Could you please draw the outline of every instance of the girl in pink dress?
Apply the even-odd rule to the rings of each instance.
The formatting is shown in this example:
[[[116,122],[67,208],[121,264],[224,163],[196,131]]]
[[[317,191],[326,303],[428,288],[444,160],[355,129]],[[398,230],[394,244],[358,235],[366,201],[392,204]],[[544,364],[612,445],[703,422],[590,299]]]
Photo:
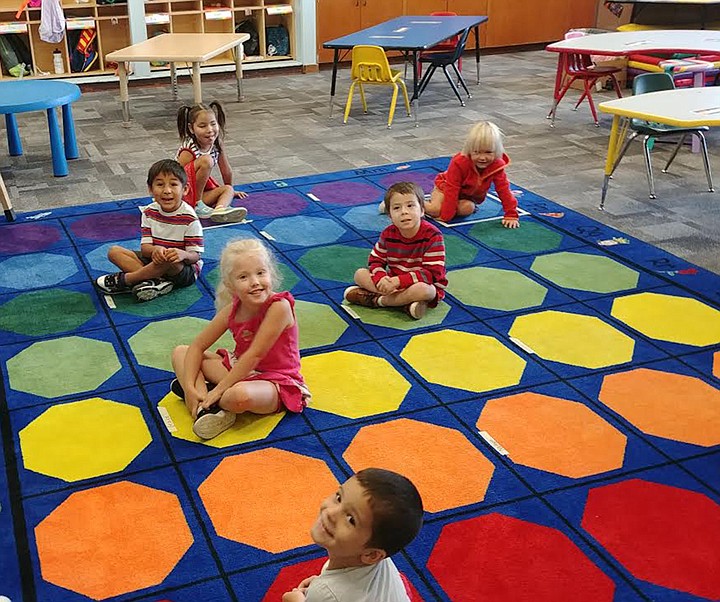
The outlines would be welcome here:
[[[294,311],[294,297],[288,292],[274,293],[278,280],[277,266],[268,248],[257,239],[243,239],[230,242],[223,251],[220,262],[221,281],[217,291],[215,317],[190,345],[177,346],[173,351],[172,362],[177,378],[170,388],[184,400],[195,421],[192,429],[198,437],[205,439],[213,438],[233,425],[238,413],[268,414],[285,410],[300,413],[308,403],[310,394],[301,375],[297,323]],[[227,328],[232,333],[236,348],[231,352],[223,349],[213,352],[208,350],[223,334]]]

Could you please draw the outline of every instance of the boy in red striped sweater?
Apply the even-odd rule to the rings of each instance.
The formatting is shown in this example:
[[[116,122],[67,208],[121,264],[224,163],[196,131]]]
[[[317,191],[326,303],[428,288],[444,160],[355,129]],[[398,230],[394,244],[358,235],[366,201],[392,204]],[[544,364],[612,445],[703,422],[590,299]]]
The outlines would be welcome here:
[[[368,268],[360,268],[355,272],[354,281],[357,286],[351,286],[344,292],[344,298],[347,302],[368,307],[402,307],[405,312],[414,319],[422,318],[428,307],[435,307],[444,296],[447,283],[445,264],[445,249],[443,237],[439,229],[424,219],[424,193],[420,187],[410,182],[398,182],[390,187],[385,195],[385,201],[392,223],[382,232],[369,257]]]

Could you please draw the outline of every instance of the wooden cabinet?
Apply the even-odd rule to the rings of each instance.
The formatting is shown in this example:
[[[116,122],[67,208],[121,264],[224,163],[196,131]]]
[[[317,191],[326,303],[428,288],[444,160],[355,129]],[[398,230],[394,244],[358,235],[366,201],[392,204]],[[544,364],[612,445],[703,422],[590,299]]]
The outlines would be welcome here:
[[[317,34],[318,62],[332,62],[333,51],[322,49],[322,43],[401,15],[428,15],[433,12],[448,11],[461,15],[488,15],[489,21],[480,27],[480,47],[509,47],[519,45],[545,43],[561,40],[568,29],[594,26],[597,0],[544,0],[539,4],[533,0],[317,0]],[[468,40],[468,49],[474,48],[475,40],[472,33]]]
[[[40,7],[26,8],[21,13],[19,19],[14,19],[20,3],[16,0],[0,0],[0,35],[14,34],[27,48],[32,58],[33,72],[29,77],[59,77],[54,73],[53,53],[57,48],[62,54],[64,77],[93,75],[114,72],[115,64],[106,64],[104,54],[124,47],[130,44],[129,23],[126,4],[97,4],[93,1],[88,2],[62,1],[68,34],[59,42],[55,44],[42,41],[39,36],[40,16]],[[72,48],[77,42],[68,42],[69,39],[76,40],[78,34],[85,29],[95,31],[95,37],[93,41],[95,55],[90,54],[86,63],[87,70],[72,73],[70,58]],[[4,66],[0,73],[0,78],[12,78]]]
[[[354,32],[383,22],[403,14],[404,0],[317,0],[316,4],[317,16],[317,48],[318,62],[332,62],[334,51],[321,48],[323,43]]]

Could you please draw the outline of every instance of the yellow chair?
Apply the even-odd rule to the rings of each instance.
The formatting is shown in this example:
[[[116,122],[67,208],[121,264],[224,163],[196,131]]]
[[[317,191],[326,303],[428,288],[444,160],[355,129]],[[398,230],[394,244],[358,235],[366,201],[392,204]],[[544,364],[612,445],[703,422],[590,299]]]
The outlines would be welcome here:
[[[390,86],[394,87],[390,108],[387,127],[391,128],[397,100],[398,90],[398,85],[402,88],[407,114],[411,115],[409,100],[405,83],[401,77],[401,72],[390,68],[384,49],[378,46],[366,45],[358,45],[352,48],[352,68],[351,72],[352,80],[348,96],[344,117],[344,123],[347,123],[352,103],[355,86],[358,86],[364,112],[367,113],[367,105],[364,92],[363,85],[368,84]]]

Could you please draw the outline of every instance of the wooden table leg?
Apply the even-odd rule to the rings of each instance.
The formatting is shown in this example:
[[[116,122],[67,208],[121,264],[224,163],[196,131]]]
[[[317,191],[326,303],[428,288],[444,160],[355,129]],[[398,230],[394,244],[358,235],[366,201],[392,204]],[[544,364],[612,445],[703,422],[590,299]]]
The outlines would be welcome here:
[[[0,176],[0,205],[2,206],[6,220],[9,221],[15,221],[15,213],[7,190],[5,185],[1,173]]]
[[[192,62],[192,71],[194,103],[198,104],[202,103],[201,76],[200,73],[200,62]]]
[[[235,65],[236,77],[237,89],[238,101],[244,101],[243,82],[242,62],[244,51],[244,47],[242,43],[239,43],[235,50]]]
[[[118,73],[120,85],[120,97],[123,115],[123,126],[128,127],[130,118],[129,103],[128,76],[125,62],[119,60],[118,65]]]

